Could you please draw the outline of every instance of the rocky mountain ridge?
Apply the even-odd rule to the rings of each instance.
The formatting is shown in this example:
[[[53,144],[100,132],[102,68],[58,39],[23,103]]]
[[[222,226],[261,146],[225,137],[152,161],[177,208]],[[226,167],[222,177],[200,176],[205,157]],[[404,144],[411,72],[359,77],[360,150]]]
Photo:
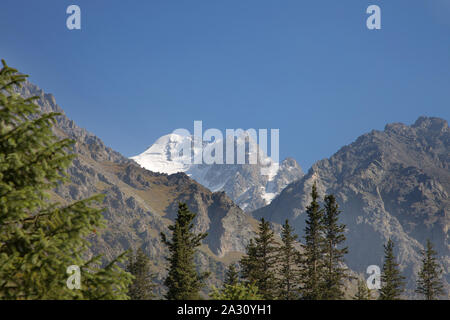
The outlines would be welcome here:
[[[237,206],[222,192],[213,193],[184,174],[180,173],[170,175],[148,171],[106,146],[98,137],[79,127],[65,115],[63,111],[56,103],[55,98],[27,81],[17,92],[26,97],[35,96],[39,98],[36,102],[43,113],[56,112],[62,113],[54,127],[55,134],[61,138],[70,138],[76,140],[72,152],[78,154],[68,172],[71,182],[57,188],[52,195],[53,199],[63,203],[67,203],[101,193],[106,195],[102,205],[105,209],[106,228],[91,235],[91,254],[102,254],[109,260],[126,250],[142,247],[149,255],[160,280],[165,276],[167,250],[160,240],[160,232],[168,232],[167,226],[172,223],[177,211],[178,201],[186,202],[191,210],[197,213],[195,224],[196,231],[209,233],[196,258],[200,268],[210,270],[212,274],[208,284],[219,285],[227,263],[236,260],[244,249],[246,244],[253,235],[257,222]]]
[[[411,127],[400,123],[387,124],[384,131],[372,131],[359,137],[355,142],[342,148],[329,158],[316,162],[303,178],[287,186],[271,204],[254,212],[255,218],[265,217],[271,221],[282,222],[287,218],[294,223],[297,231],[302,233],[304,228],[305,210],[309,202],[312,184],[316,182],[321,195],[335,193],[342,212],[342,220],[347,226],[347,242],[350,252],[346,259],[350,267],[357,272],[364,273],[368,266],[374,264],[382,266],[383,254],[383,244],[391,237],[396,244],[396,252],[404,273],[408,278],[408,287],[410,291],[415,285],[415,277],[420,266],[420,253],[427,238],[434,243],[439,254],[448,288],[450,265],[449,227],[450,223],[450,133],[447,121],[439,118],[420,117]]]

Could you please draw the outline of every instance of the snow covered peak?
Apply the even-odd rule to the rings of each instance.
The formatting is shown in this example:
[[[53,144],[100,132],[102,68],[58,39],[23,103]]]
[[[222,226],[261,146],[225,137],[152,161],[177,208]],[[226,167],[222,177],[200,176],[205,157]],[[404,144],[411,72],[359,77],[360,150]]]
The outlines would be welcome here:
[[[172,174],[182,171],[201,184],[213,191],[224,191],[242,208],[249,211],[268,204],[286,185],[300,178],[303,174],[298,164],[292,159],[285,161],[280,165],[267,156],[248,132],[245,131],[231,140],[234,159],[233,164],[227,164],[227,148],[226,143],[230,142],[227,138],[210,142],[200,141],[194,141],[194,136],[185,136],[173,133],[161,137],[149,148],[141,154],[130,158],[149,171]],[[223,149],[223,163],[204,164],[208,155],[216,156],[217,147]],[[194,164],[194,159],[200,155],[204,161],[200,164]],[[220,158],[220,152],[216,157]]]
[[[188,155],[185,155],[184,158],[180,156],[179,151],[182,145],[186,143],[191,144],[192,138],[188,136],[183,136],[175,134],[169,134],[159,138],[156,142],[140,155],[131,158],[143,167],[151,171],[156,172],[171,174],[179,172],[186,172],[189,168],[187,160]]]

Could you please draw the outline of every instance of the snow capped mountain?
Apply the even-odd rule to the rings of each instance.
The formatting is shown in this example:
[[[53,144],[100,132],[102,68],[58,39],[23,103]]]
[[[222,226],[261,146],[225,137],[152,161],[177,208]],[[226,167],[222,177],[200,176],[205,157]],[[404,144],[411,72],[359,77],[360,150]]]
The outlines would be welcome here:
[[[148,149],[143,153],[137,156],[131,158],[143,167],[150,171],[171,174],[188,171],[191,166],[189,163],[191,160],[191,155],[180,156],[179,151],[182,145],[187,142],[191,145],[192,137],[185,137],[175,134],[170,134],[161,137]]]
[[[161,137],[149,148],[141,154],[131,158],[144,168],[151,171],[172,174],[179,172],[183,172],[212,191],[223,191],[237,204],[246,211],[251,211],[268,204],[286,186],[290,183],[301,178],[304,174],[297,162],[292,158],[285,159],[280,165],[268,157],[246,131],[236,137],[231,142],[232,148],[228,149],[223,140],[216,140],[212,142],[196,141],[194,136],[184,136],[172,133]],[[227,158],[227,149],[229,153]]]

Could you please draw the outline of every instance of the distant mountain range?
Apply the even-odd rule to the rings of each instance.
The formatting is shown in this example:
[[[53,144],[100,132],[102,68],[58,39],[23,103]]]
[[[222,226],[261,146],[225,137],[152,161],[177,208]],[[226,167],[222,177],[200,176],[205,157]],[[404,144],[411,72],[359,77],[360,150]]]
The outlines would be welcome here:
[[[287,218],[294,224],[297,232],[303,234],[306,206],[310,200],[311,185],[316,181],[320,194],[335,193],[342,211],[342,220],[347,226],[349,253],[346,259],[352,270],[362,273],[372,264],[382,265],[383,245],[390,237],[396,242],[396,252],[404,273],[409,278],[408,287],[412,290],[420,259],[419,252],[428,237],[434,242],[442,263],[448,288],[450,265],[449,243],[450,183],[450,136],[447,120],[421,117],[411,126],[398,123],[387,125],[384,131],[373,131],[364,135],[329,158],[316,162],[305,176],[294,159],[286,159],[272,176],[261,176],[258,165],[247,165],[179,167],[169,150],[181,138],[170,135],[162,137],[147,151],[131,160],[106,146],[98,137],[80,128],[63,114],[59,116],[54,131],[61,138],[69,137],[75,140],[74,152],[79,154],[68,172],[72,182],[56,189],[52,195],[54,200],[66,202],[84,198],[97,193],[105,193],[105,209],[106,229],[90,236],[92,254],[104,253],[109,259],[126,249],[143,246],[151,258],[160,281],[165,275],[165,247],[161,244],[159,234],[166,231],[175,216],[178,201],[187,202],[191,210],[197,213],[196,230],[210,233],[196,258],[201,268],[210,270],[212,274],[208,284],[220,284],[226,265],[239,259],[256,229],[257,219],[264,217],[274,223],[275,229]],[[39,95],[38,104],[43,112],[63,112],[52,96],[28,82],[18,92],[26,97]]]
[[[291,158],[286,159],[280,164],[276,163],[264,153],[254,140],[245,132],[234,138],[234,155],[237,155],[236,149],[241,148],[246,151],[245,164],[193,164],[193,160],[196,154],[202,153],[202,149],[195,148],[194,137],[171,134],[161,137],[149,148],[141,154],[131,158],[143,167],[151,171],[171,174],[179,172],[183,172],[212,191],[223,191],[238,205],[244,210],[248,212],[267,205],[285,187],[290,183],[297,180],[303,176],[303,172],[297,162]],[[226,159],[226,149],[223,141],[220,140],[203,144],[203,150],[213,149],[213,144],[220,144]],[[252,149],[256,151],[257,164],[250,164],[249,157]],[[191,146],[192,154],[184,155],[182,148],[187,144]],[[261,172],[262,167],[267,169],[267,175]]]

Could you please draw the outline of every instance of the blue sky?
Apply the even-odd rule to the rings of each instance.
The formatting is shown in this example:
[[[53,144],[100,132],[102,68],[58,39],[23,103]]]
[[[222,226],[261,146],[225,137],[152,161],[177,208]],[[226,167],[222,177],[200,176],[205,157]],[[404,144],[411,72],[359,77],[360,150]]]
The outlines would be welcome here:
[[[97,135],[108,145],[127,156],[135,155],[143,151],[160,136],[179,128],[193,129],[193,120],[202,120],[204,128],[280,128],[280,157],[293,156],[306,170],[317,160],[330,156],[344,145],[352,142],[360,135],[373,129],[382,130],[387,122],[413,123],[420,115],[437,116],[449,120],[450,108],[450,0],[341,0],[171,0],[131,1],[81,0],[2,0],[0,12],[0,57],[21,71],[31,75],[31,80],[46,91],[52,93],[70,118]],[[66,8],[71,4],[78,4],[82,11],[82,31],[69,31],[66,27]],[[366,8],[372,4],[380,5],[382,12],[382,30],[371,31],[366,28]]]

